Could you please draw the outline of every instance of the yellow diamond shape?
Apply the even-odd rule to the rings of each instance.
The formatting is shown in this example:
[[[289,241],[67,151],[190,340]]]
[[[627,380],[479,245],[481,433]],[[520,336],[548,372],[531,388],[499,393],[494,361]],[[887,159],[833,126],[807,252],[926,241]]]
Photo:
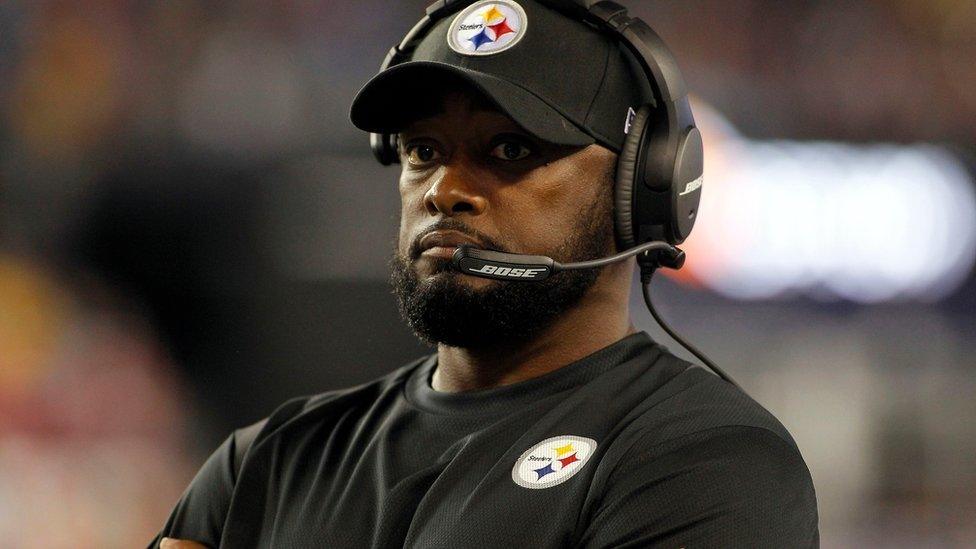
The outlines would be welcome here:
[[[555,450],[557,453],[557,457],[568,453],[573,451],[573,445],[570,443],[560,447],[556,447]]]
[[[498,18],[503,18],[505,17],[504,13],[498,10],[497,6],[493,5],[490,9],[482,14],[482,16],[486,24]]]

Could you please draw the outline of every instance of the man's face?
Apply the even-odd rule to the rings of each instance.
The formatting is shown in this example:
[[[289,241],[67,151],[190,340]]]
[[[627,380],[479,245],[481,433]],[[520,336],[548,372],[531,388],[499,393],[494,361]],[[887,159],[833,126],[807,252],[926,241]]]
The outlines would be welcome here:
[[[474,92],[456,88],[436,102],[442,107],[409,123],[400,133],[401,176],[399,184],[402,206],[399,236],[391,268],[391,281],[402,314],[418,336],[429,343],[474,348],[528,340],[579,300],[597,280],[600,269],[557,273],[544,282],[514,282],[478,278],[450,270],[450,260],[457,244],[468,243],[480,248],[531,255],[547,255],[560,262],[584,261],[613,254],[612,177],[616,155],[599,145],[569,147],[543,142],[531,136]]]

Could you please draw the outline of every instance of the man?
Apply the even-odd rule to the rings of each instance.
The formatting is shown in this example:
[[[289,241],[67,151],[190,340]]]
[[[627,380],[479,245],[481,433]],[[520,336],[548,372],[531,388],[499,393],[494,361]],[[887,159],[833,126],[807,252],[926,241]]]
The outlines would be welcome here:
[[[449,262],[458,245],[551,257],[563,263],[584,261],[615,254],[613,184],[622,133],[627,108],[649,100],[649,85],[615,40],[570,16],[531,0],[476,3],[434,25],[408,61],[382,72],[365,86],[352,105],[352,121],[364,130],[398,134],[402,209],[391,279],[400,310],[418,336],[438,349],[362,386],[289,400],[262,422],[233,433],[203,465],[154,542],[169,537],[163,547],[429,547],[809,547],[818,545],[816,500],[810,476],[792,438],[774,417],[734,386],[676,357],[631,325],[628,306],[634,259],[597,269],[569,271],[532,283],[476,278],[453,270]],[[566,101],[586,103],[580,117]],[[513,67],[525,75],[522,82],[511,81]],[[473,39],[489,25],[496,30]]]

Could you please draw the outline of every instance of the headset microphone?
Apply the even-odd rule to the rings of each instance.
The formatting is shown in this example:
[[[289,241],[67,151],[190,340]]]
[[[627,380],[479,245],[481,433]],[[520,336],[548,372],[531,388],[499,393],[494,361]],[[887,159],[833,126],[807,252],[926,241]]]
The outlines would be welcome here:
[[[672,329],[660,315],[653,304],[650,295],[650,283],[655,271],[661,266],[679,270],[685,262],[685,252],[665,241],[651,241],[606,258],[583,262],[562,264],[546,256],[521,255],[480,249],[467,245],[460,245],[454,253],[451,264],[456,271],[477,277],[513,281],[539,282],[561,271],[595,268],[609,265],[639,254],[638,261],[640,268],[643,299],[652,316],[669,336],[687,349],[720,377],[738,388],[738,383],[712,361],[705,354],[689,343]]]
[[[459,246],[453,256],[452,265],[457,271],[474,276],[492,279],[536,282],[544,280],[553,274],[561,271],[597,268],[621,261],[638,254],[654,251],[659,252],[663,264],[676,269],[683,265],[685,258],[684,252],[668,243],[661,241],[652,241],[606,258],[584,262],[561,264],[549,257],[513,254],[475,248],[468,245]]]

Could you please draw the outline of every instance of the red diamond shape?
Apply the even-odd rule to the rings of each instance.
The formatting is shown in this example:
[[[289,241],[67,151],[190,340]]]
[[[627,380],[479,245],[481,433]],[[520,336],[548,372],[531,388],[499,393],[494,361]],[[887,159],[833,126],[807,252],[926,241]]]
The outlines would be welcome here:
[[[562,463],[562,467],[565,467],[570,464],[580,460],[576,457],[576,453],[573,454],[565,458],[558,460]]]
[[[494,31],[496,41],[506,34],[516,32],[507,25],[507,20],[504,20],[499,23],[495,25],[487,27],[493,31]]]

